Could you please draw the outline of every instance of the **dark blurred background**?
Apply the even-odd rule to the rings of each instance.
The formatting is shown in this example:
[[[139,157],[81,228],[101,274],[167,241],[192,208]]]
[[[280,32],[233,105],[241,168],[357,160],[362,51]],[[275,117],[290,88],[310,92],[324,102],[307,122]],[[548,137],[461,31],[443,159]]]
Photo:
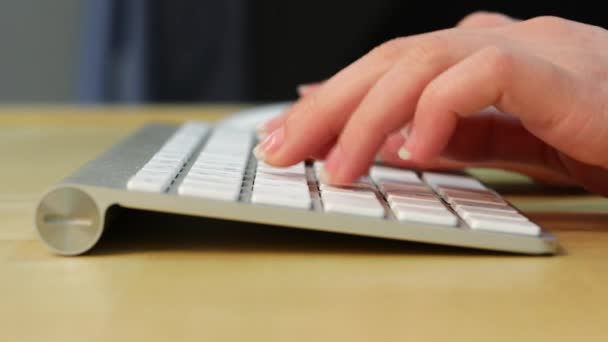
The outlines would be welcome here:
[[[298,84],[325,79],[382,42],[395,37],[451,27],[467,14],[477,10],[497,11],[522,19],[543,15],[554,15],[606,27],[608,16],[601,8],[601,3],[556,2],[458,1],[446,2],[382,0],[369,1],[191,0],[61,0],[44,2],[33,0],[0,0],[0,102],[79,102],[83,103],[200,102],[264,102],[293,99]]]

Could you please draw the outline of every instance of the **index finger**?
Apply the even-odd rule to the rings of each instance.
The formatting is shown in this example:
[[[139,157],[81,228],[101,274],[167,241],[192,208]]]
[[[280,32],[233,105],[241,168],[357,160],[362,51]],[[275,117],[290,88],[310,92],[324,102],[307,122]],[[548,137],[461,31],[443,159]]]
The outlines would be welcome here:
[[[320,86],[318,90],[296,102],[285,115],[282,125],[273,131],[256,149],[256,156],[273,165],[282,166],[294,164],[316,153],[334,139],[346,121],[348,117],[354,110],[370,87],[392,64],[392,58],[387,52],[375,50],[352,64],[338,73]]]

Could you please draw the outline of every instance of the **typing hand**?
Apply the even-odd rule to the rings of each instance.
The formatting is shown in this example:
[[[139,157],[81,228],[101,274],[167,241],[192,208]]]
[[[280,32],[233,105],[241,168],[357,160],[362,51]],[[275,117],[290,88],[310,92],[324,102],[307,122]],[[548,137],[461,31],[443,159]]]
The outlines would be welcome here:
[[[366,172],[378,154],[387,163],[410,167],[431,168],[458,168],[475,165],[502,167],[516,170],[553,181],[577,183],[595,192],[608,195],[608,45],[608,30],[554,17],[541,17],[519,22],[500,15],[480,13],[467,17],[455,28],[392,40],[376,48],[320,85],[303,89],[306,93],[283,115],[265,125],[266,138],[256,150],[258,156],[271,164],[282,166],[293,164],[309,157],[325,158],[325,176],[336,182],[350,182]]]

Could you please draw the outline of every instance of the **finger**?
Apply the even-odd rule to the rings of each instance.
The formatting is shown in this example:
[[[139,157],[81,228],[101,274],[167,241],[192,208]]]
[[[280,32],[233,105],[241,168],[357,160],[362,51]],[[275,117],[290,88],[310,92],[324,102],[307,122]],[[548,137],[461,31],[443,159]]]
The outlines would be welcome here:
[[[448,144],[441,155],[447,158],[468,162],[494,162],[499,161],[529,164],[556,169],[561,167],[546,158],[547,149],[551,147],[529,132],[518,119],[510,115],[499,112],[492,108],[474,115],[459,119]]]
[[[467,117],[493,104],[501,111],[511,113],[519,118],[526,129],[549,145],[572,156],[578,155],[581,161],[589,163],[597,162],[598,142],[606,132],[596,130],[603,124],[589,114],[594,110],[581,104],[580,99],[585,97],[572,78],[563,70],[539,58],[512,50],[508,51],[498,47],[488,47],[451,68],[431,82],[421,96],[414,120],[412,133],[405,146],[414,160],[434,159],[443,151],[456,127],[459,118]],[[590,156],[589,149],[596,154]],[[588,126],[595,123],[596,127]],[[595,147],[589,145],[596,143]]]
[[[289,109],[286,119],[281,127],[267,138],[274,143],[264,142],[256,148],[256,156],[273,165],[282,166],[294,164],[317,152],[336,137],[341,130],[347,119],[357,106],[367,91],[390,66],[403,47],[405,40],[396,40],[373,50],[368,54],[341,71],[320,86],[318,90],[308,96],[302,98]]]
[[[576,160],[562,154],[557,155],[564,165],[569,171],[572,176],[579,181],[580,184],[589,191],[597,193],[608,198],[608,182],[606,181],[608,178],[608,170],[604,167],[585,165]]]
[[[506,170],[515,172],[526,175],[540,183],[565,186],[571,186],[579,183],[572,177],[548,168],[532,165],[510,162],[501,161],[491,162],[466,162],[440,157],[434,160],[429,161],[421,165],[413,163],[411,160],[403,160],[394,155],[388,154],[382,161],[383,164],[395,167],[425,171],[462,171],[469,168],[489,168]]]
[[[534,178],[544,177],[544,180],[554,183],[572,183],[572,179],[559,159],[553,157],[555,152],[551,147],[527,131],[517,119],[494,110],[489,110],[460,120],[448,144],[440,157],[424,163],[416,163],[411,160],[400,159],[398,151],[407,139],[403,135],[391,136],[386,142],[381,152],[382,160],[386,163],[396,166],[413,168],[453,170],[468,167],[493,167],[502,168],[524,173]]]
[[[321,86],[322,82],[318,82],[314,83],[302,84],[297,87],[297,92],[300,97],[303,97],[308,95],[312,93],[317,90]]]
[[[279,115],[267,121],[256,127],[257,136],[259,140],[263,140],[270,134],[283,125],[288,116],[288,112],[284,112]]]
[[[317,160],[325,160],[331,150],[335,145],[336,141],[336,139],[334,139],[327,143],[316,152],[310,156],[308,156],[312,159]]]
[[[457,25],[457,27],[468,28],[486,28],[502,26],[517,22],[519,21],[506,15],[499,13],[482,11],[478,11],[470,14],[464,17]]]
[[[259,140],[262,140],[275,130],[283,125],[287,118],[289,113],[288,111],[284,111],[284,112],[277,116],[263,123],[256,127],[257,136]],[[315,82],[317,83],[302,84],[297,87],[297,91],[300,97],[306,96],[311,94],[319,88],[322,82]]]
[[[339,183],[350,182],[366,172],[380,147],[388,136],[409,121],[413,115],[419,96],[431,80],[455,63],[466,57],[476,49],[478,41],[456,35],[443,37],[438,35],[427,39],[403,54],[400,60],[374,85],[345,125],[344,129],[339,138],[336,149],[331,152],[325,165],[325,170],[331,180]]]

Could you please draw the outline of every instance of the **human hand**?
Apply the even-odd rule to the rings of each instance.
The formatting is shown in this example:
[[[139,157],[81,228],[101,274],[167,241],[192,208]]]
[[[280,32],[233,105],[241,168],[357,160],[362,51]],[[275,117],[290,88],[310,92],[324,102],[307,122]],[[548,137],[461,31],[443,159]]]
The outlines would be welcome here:
[[[559,181],[575,182],[604,195],[608,194],[608,49],[608,32],[600,28],[553,17],[541,17],[519,22],[500,15],[478,14],[465,18],[456,28],[392,40],[375,49],[319,86],[314,87],[281,117],[271,121],[264,127],[269,136],[256,151],[266,162],[277,165],[289,165],[309,157],[326,158],[326,176],[336,182],[350,182],[365,173],[378,152],[385,162],[408,167],[433,168],[456,168],[472,165],[504,167]]]

